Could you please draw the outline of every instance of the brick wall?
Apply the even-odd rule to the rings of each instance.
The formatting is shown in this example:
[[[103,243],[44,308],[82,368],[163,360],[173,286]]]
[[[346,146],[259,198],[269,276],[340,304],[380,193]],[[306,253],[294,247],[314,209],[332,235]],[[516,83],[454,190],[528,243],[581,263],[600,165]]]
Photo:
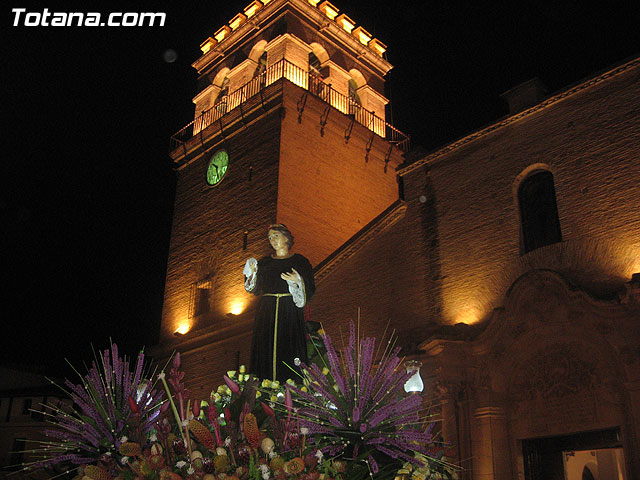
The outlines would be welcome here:
[[[373,133],[360,124],[354,123],[349,141],[345,143],[345,133],[352,120],[331,107],[323,132],[320,121],[328,105],[317,98],[290,84],[285,84],[284,96],[285,115],[282,124],[278,201],[278,220],[288,225],[296,237],[296,249],[309,258],[313,265],[319,263],[396,200],[398,193],[395,169],[402,159],[400,151],[394,148],[386,171],[384,162],[389,146],[387,142],[375,135],[367,161],[366,147]],[[299,122],[298,105],[306,97]]]
[[[635,113],[640,105],[640,84],[636,69],[574,95],[449,153],[438,156],[436,161],[409,169],[403,176],[406,210],[401,220],[378,234],[362,248],[335,268],[320,282],[311,306],[313,319],[324,322],[331,333],[337,333],[361,308],[361,324],[368,331],[380,336],[387,323],[398,331],[400,342],[409,347],[423,340],[434,324],[472,323],[482,320],[493,308],[501,306],[508,289],[515,280],[530,269],[541,268],[559,271],[573,282],[597,295],[608,296],[630,280],[631,273],[640,271],[640,209],[635,205],[640,197],[640,128]],[[517,176],[535,163],[547,163],[554,175],[563,242],[521,255],[519,215],[515,197]]]
[[[416,347],[413,343],[422,340],[430,319],[427,315],[433,305],[426,267],[427,249],[420,232],[415,226],[419,221],[415,212],[408,210],[402,214],[400,219],[378,232],[355,253],[334,268],[318,282],[316,296],[310,301],[311,319],[320,322],[340,346],[340,339],[348,337],[348,324],[350,320],[356,321],[360,315],[360,331],[367,336],[374,336],[381,342],[386,331],[386,341],[393,330],[401,345],[409,348]]]
[[[223,325],[234,302],[241,302],[247,307],[252,300],[243,287],[242,268],[247,257],[264,255],[268,247],[264,239],[267,226],[275,221],[277,193],[277,176],[280,135],[280,113],[275,112],[225,141],[220,141],[178,172],[178,178],[162,320],[162,341],[170,339],[179,324],[188,319],[192,284],[212,274],[214,300],[211,314],[198,319],[192,319],[195,328],[210,326],[213,322]],[[229,155],[229,167],[225,177],[218,186],[209,187],[204,179],[211,154],[224,147]],[[243,234],[248,230],[247,249],[243,251]]]
[[[562,272],[571,280],[597,294],[605,295],[618,288],[640,269],[640,209],[637,205],[640,197],[640,126],[637,113],[640,106],[640,77],[637,67],[581,91],[437,158],[430,165],[428,175],[433,187],[441,275],[442,321],[446,323],[473,322],[481,319],[493,308],[501,305],[502,297],[515,279],[531,268],[546,268]],[[563,242],[521,255],[519,214],[516,200],[517,178],[528,168],[536,164],[545,164],[553,172]],[[405,175],[405,193],[410,204],[424,192],[421,185],[417,190],[411,188],[412,181],[426,174],[424,167]]]

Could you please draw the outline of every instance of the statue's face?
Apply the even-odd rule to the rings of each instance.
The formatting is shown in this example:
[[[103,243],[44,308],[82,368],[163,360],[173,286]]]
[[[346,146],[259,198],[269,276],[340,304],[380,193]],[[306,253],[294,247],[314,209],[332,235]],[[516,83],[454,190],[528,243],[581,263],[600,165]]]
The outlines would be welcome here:
[[[287,239],[285,235],[281,232],[276,230],[269,230],[268,234],[268,238],[271,245],[275,250],[288,249]]]

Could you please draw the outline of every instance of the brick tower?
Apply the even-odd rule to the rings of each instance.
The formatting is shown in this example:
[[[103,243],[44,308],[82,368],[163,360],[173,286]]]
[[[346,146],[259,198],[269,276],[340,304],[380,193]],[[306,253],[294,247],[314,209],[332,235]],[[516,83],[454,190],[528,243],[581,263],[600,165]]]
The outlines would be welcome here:
[[[254,298],[244,291],[241,271],[247,257],[260,257],[270,252],[265,233],[270,223],[286,223],[297,238],[294,250],[306,255],[315,266],[398,199],[398,188],[395,171],[408,145],[408,138],[385,121],[384,75],[393,67],[383,58],[385,46],[330,3],[311,0],[256,0],[201,44],[202,56],[192,64],[199,74],[199,92],[195,97],[195,120],[173,136],[170,153],[177,171],[177,186],[158,356],[179,350],[197,396],[216,374],[248,361],[253,315]]]

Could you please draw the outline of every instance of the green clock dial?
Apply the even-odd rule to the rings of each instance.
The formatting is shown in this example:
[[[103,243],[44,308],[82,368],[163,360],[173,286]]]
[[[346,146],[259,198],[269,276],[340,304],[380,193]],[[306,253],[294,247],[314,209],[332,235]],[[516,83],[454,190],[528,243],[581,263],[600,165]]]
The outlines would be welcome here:
[[[229,156],[225,150],[219,150],[212,156],[207,169],[206,178],[207,183],[212,186],[216,185],[221,182],[228,168]]]

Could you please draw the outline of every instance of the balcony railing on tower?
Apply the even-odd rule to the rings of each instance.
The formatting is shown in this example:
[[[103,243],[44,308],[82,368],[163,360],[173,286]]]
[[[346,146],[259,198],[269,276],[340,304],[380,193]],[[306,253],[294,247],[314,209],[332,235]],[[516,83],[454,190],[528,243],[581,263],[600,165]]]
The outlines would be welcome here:
[[[324,82],[319,75],[304,70],[284,58],[267,69],[261,74],[234,91],[219,98],[212,108],[204,111],[195,119],[172,136],[170,142],[171,151],[181,146],[191,138],[252,97],[259,94],[266,87],[281,79],[285,79],[308,91],[346,115],[350,115],[359,123],[404,151],[409,151],[410,138],[378,116],[364,108],[348,96],[340,93]]]

